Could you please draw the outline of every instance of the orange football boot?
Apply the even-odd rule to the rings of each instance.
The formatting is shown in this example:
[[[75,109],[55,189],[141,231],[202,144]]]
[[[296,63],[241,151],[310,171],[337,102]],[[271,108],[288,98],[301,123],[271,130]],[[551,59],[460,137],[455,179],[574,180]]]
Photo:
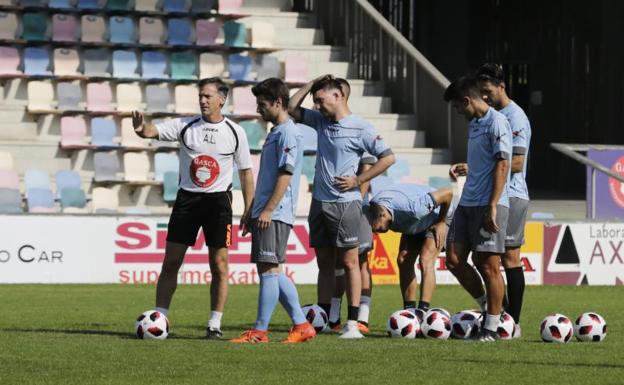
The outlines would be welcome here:
[[[231,339],[230,342],[235,343],[268,343],[269,341],[267,332],[254,329],[251,329],[244,332],[237,338]]]
[[[282,342],[285,343],[299,343],[307,341],[313,339],[316,335],[316,331],[312,325],[308,322],[306,322],[301,324],[293,326],[290,331],[288,335]]]

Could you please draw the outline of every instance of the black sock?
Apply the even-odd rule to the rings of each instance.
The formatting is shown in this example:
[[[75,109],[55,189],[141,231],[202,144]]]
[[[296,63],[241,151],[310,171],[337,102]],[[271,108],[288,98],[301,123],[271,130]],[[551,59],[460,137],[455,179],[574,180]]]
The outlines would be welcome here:
[[[504,293],[503,301],[502,304],[503,310],[509,313],[509,304],[508,297],[507,293]],[[509,289],[509,287],[507,287],[507,292]]]
[[[418,308],[425,311],[429,310],[430,303],[425,301],[420,300],[418,304]]]
[[[509,297],[509,303],[508,312],[514,319],[516,323],[520,323],[520,315],[522,306],[524,289],[525,289],[525,279],[522,266],[509,269],[506,270],[507,285],[507,289]]]
[[[326,312],[327,316],[329,316],[331,307],[331,304],[319,303],[318,302],[318,306],[319,306]]]
[[[348,306],[348,320],[351,321],[357,321],[358,316],[359,312],[359,306]]]
[[[415,309],[416,307],[416,301],[404,301],[404,309]]]

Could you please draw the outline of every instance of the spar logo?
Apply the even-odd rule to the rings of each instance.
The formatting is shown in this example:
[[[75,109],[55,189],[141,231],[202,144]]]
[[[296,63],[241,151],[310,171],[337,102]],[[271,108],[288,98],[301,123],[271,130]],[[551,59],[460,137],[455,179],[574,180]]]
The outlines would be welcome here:
[[[115,263],[132,263],[136,264],[155,263],[159,264],[163,262],[166,243],[167,223],[147,223],[134,221],[120,223],[116,228],[115,251]],[[291,231],[287,246],[287,260],[289,264],[306,264],[311,262],[315,257],[314,249],[309,248],[309,233],[307,227],[303,224],[295,224]],[[231,242],[229,249],[229,263],[234,264],[250,264],[251,238],[249,234],[243,237],[240,234],[238,225],[232,225]],[[200,229],[194,246],[189,248],[185,257],[185,264],[208,264],[208,253],[203,233]]]
[[[218,177],[220,172],[219,162],[212,157],[207,155],[199,155],[192,160],[189,172],[193,183],[199,187],[206,188],[212,185]]]
[[[624,184],[619,181],[615,179],[610,177],[609,180],[609,190],[611,195],[613,199],[619,207],[624,208]],[[624,156],[622,156],[614,163],[611,169],[618,174],[624,176]]]

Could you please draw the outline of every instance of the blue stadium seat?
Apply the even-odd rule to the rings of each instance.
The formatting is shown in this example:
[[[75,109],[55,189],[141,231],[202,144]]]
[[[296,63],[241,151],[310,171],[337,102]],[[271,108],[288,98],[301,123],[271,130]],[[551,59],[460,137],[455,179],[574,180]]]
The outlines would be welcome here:
[[[40,7],[46,5],[47,1],[43,0],[20,0],[19,2],[20,6],[27,7]]]
[[[239,81],[247,81],[251,80],[250,76],[252,65],[251,59],[248,55],[232,54],[229,56],[228,65],[229,79]]]
[[[58,102],[57,109],[63,111],[71,111],[82,110],[80,104],[83,98],[81,85],[68,82],[58,82],[57,85],[57,96]]]
[[[172,18],[168,20],[168,36],[167,40],[168,44],[173,45],[188,45],[192,44],[192,27],[191,23],[188,19]]]
[[[154,159],[154,165],[155,175],[154,179],[157,181],[164,181],[165,175],[168,172],[173,172],[177,174],[179,171],[179,159],[177,154],[173,153],[168,153],[160,152],[155,154]]]
[[[77,0],[77,7],[80,9],[101,9],[102,7],[99,1],[97,0]]]
[[[117,129],[114,120],[105,118],[97,118],[92,118],[91,123],[91,141],[94,146],[98,149],[104,150],[103,149],[117,148],[120,146],[114,142],[114,137],[115,139]]]
[[[60,190],[61,208],[79,208],[81,209],[86,207],[87,202],[85,193],[82,189],[78,188],[71,187],[67,187]]]
[[[36,47],[26,47],[24,50],[24,73],[28,75],[51,75],[50,66],[50,55],[48,51],[44,48]]]
[[[233,21],[226,21],[223,26],[225,38],[224,45],[230,47],[246,47],[247,45],[246,38],[247,40],[247,32],[245,24],[240,23]]]
[[[217,0],[192,0],[191,3],[191,12],[196,13],[203,13],[212,12],[210,11],[214,8],[216,1]]]
[[[121,11],[130,10],[130,0],[107,0],[106,4],[106,8],[109,10],[114,10]]]
[[[72,8],[73,1],[71,0],[49,0],[48,5],[51,8],[68,9]]]
[[[167,67],[167,59],[165,54],[161,52],[155,51],[144,51],[142,54],[141,67],[142,65],[142,77],[145,79],[166,79],[169,77],[166,73]]]
[[[68,188],[81,189],[81,178],[79,173],[75,171],[67,170],[58,170],[55,177],[56,181],[56,185],[57,193],[58,195],[63,189]]]
[[[22,198],[19,190],[14,189],[0,188],[0,214],[9,214],[22,213],[23,211],[21,207]]]
[[[171,55],[171,79],[182,80],[196,79],[197,75],[197,58],[195,52],[173,52]]]
[[[172,13],[177,12],[179,13],[188,11],[188,4],[187,0],[164,0],[163,5],[162,7],[164,12],[170,12]]]
[[[137,60],[136,53],[133,51],[115,50],[113,53],[113,76],[119,78],[135,78],[139,77],[137,73],[137,69],[138,65]]]
[[[120,163],[116,153],[99,152],[94,153],[94,165],[95,173],[94,180],[97,182],[111,182],[120,181],[121,179],[118,173],[121,172]]]
[[[297,125],[303,135],[303,139],[304,151],[305,154],[315,154],[317,150],[317,139],[318,141],[317,131],[311,127],[297,122]]]
[[[257,122],[251,121],[244,121],[239,123],[240,125],[245,131],[248,140],[250,151],[259,151],[263,148],[261,143],[266,136],[266,130],[264,126]]]
[[[163,200],[168,203],[174,202],[176,199],[177,193],[179,189],[179,176],[178,171],[169,171],[164,173],[163,188]]]
[[[27,169],[24,176],[25,188],[26,190],[33,189],[50,189],[50,181],[48,173],[46,171],[35,169]]]
[[[430,186],[435,189],[438,189],[446,187],[450,187],[452,186],[452,182],[449,177],[430,176],[428,182],[429,186]]]
[[[259,55],[256,60],[256,67],[257,79],[261,80],[273,77],[279,78],[281,75],[281,65],[277,57],[268,55]]]
[[[317,156],[304,156],[302,167],[302,174],[306,176],[309,182],[309,183],[313,183],[315,173],[316,157]]]
[[[49,40],[49,37],[47,33],[48,27],[48,15],[43,13],[24,13],[22,16],[22,39],[30,41],[42,41]]]
[[[168,88],[155,85],[148,85],[145,90],[146,106],[146,110],[149,112],[168,112],[168,106],[171,102],[170,97],[170,93]]]
[[[129,44],[134,44],[136,41],[136,34],[134,22],[131,17],[115,16],[111,16],[109,20],[109,24],[110,42],[114,43]]]
[[[29,212],[52,212],[54,208],[54,197],[52,192],[49,188],[47,189],[37,188],[27,189],[27,203]]]
[[[386,171],[386,175],[394,182],[398,182],[401,177],[406,176],[410,174],[409,169],[409,165],[407,161],[403,159],[397,158],[394,164]]]
[[[83,66],[84,70],[84,74],[88,76],[99,77],[110,77],[111,75],[110,64],[109,60],[110,56],[110,51],[104,48],[100,49],[87,49],[83,51],[82,56]]]

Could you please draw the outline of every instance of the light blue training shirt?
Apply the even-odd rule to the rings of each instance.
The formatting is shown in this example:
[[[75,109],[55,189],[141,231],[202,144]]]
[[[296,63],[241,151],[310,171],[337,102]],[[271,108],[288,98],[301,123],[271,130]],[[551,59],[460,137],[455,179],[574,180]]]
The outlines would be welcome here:
[[[526,181],[526,174],[531,135],[531,127],[528,118],[522,108],[512,101],[511,103],[499,111],[506,117],[510,124],[513,140],[512,139],[513,155],[525,155],[522,172],[512,173],[509,185],[509,196],[525,200],[529,200],[528,188]]]

